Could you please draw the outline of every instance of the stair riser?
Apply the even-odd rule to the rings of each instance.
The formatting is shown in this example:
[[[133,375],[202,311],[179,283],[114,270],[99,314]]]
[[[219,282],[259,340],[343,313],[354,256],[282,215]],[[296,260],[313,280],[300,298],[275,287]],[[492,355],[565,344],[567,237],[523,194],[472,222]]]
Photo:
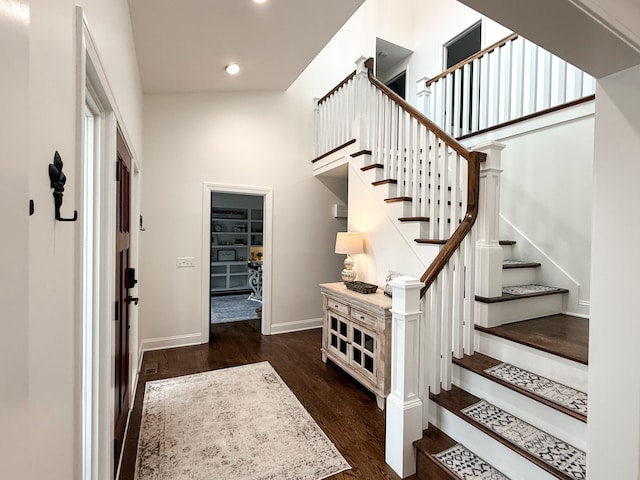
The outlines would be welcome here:
[[[514,246],[512,245],[502,245],[502,256],[503,260],[512,260],[517,258],[514,258]]]
[[[502,338],[482,332],[476,331],[475,340],[475,350],[491,357],[499,359],[504,362],[514,364],[521,368],[584,392],[588,392],[588,367],[583,364],[554,355]]]
[[[541,317],[557,314],[563,312],[564,301],[563,294],[553,294],[534,297],[523,298],[504,302],[488,303],[476,302],[476,324],[485,327],[493,327],[518,321]]]
[[[457,365],[453,365],[454,384],[478,397],[482,398],[504,410],[541,429],[581,449],[586,451],[586,441],[587,427],[585,423],[526,396],[516,392],[493,381]]]
[[[400,229],[405,238],[410,239],[429,238],[429,222],[415,222],[399,222]]]
[[[362,172],[365,180],[366,181],[371,184],[380,181],[384,180],[384,169],[380,168],[372,168]],[[353,167],[360,169],[363,165],[358,164]]]
[[[407,217],[412,215],[411,208],[411,202],[395,202],[391,203],[387,203],[388,215],[390,218],[395,219],[403,217]]]
[[[511,268],[509,269],[503,269],[502,280],[502,285],[503,287],[533,284],[538,284],[537,275],[537,268]]]
[[[446,434],[463,444],[470,450],[507,476],[512,480],[557,480],[556,478],[504,445],[481,431],[451,412],[431,401],[429,410],[431,417],[430,421]]]

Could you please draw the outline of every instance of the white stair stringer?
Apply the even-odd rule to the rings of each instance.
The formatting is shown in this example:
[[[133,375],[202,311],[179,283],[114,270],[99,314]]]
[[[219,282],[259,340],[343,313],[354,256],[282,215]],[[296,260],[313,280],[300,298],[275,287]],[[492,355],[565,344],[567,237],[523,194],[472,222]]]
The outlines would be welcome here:
[[[587,365],[564,358],[484,332],[476,330],[475,335],[475,351],[510,364],[516,365],[521,368],[583,392],[588,392],[588,369]]]
[[[357,202],[362,202],[365,194],[369,202],[368,213],[374,210],[383,211],[388,219],[405,242],[420,260],[421,266],[423,267],[421,271],[409,271],[398,266],[389,269],[406,274],[414,275],[419,278],[441,249],[441,245],[433,244],[417,244],[414,239],[421,237],[416,234],[415,225],[411,226],[399,221],[399,218],[411,216],[411,202],[385,202],[385,199],[389,198],[387,185],[379,186],[372,185],[372,178],[378,175],[375,170],[383,171],[380,169],[370,169],[363,172],[360,168],[370,163],[370,155],[364,154],[352,159],[349,172],[349,208]],[[356,231],[360,228],[356,225],[349,225]],[[365,232],[369,227],[360,229]],[[378,260],[383,259],[378,256]]]
[[[430,400],[430,422],[449,436],[455,439],[488,463],[512,480],[557,480],[555,477],[517,453],[462,419],[453,413]]]
[[[453,364],[453,383],[464,390],[514,415],[539,429],[544,431],[582,450],[586,450],[586,444],[587,424],[571,416],[489,379],[458,365]]]
[[[359,232],[366,232],[365,243],[365,255],[358,255],[356,259],[359,280],[384,286],[386,276],[392,271],[419,278],[436,256],[439,250],[439,245],[417,245],[413,238],[407,238],[400,228],[398,218],[404,216],[399,210],[404,202],[396,203],[384,203],[384,187],[374,187],[370,180],[370,172],[361,170],[364,154],[352,159],[349,166],[348,193],[348,230]]]

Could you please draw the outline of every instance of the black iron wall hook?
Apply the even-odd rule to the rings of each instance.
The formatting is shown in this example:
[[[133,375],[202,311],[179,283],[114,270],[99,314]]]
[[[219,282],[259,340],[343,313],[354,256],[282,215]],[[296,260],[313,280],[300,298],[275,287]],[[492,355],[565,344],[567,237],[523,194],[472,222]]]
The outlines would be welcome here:
[[[56,150],[53,163],[49,165],[48,169],[51,186],[54,190],[53,193],[55,209],[55,219],[59,221],[68,221],[72,222],[77,220],[77,211],[75,210],[72,218],[62,218],[60,214],[60,209],[62,205],[63,199],[64,186],[66,182],[66,177],[62,171],[63,163],[59,154]]]

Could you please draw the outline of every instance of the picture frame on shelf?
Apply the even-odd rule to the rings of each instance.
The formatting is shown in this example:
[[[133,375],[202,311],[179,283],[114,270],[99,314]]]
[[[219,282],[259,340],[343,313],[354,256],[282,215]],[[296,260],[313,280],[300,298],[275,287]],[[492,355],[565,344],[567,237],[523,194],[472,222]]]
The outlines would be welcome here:
[[[221,262],[224,261],[236,261],[236,250],[232,249],[220,249],[217,253],[217,261]]]

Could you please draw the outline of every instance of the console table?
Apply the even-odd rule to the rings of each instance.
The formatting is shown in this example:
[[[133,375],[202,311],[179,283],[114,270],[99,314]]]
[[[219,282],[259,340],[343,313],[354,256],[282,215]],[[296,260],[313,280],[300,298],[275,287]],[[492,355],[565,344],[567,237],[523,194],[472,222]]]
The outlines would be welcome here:
[[[343,282],[320,284],[323,301],[322,359],[325,363],[329,359],[375,394],[378,407],[384,410],[385,398],[390,392],[391,299],[385,296],[381,289],[372,294],[361,294],[347,289]]]

